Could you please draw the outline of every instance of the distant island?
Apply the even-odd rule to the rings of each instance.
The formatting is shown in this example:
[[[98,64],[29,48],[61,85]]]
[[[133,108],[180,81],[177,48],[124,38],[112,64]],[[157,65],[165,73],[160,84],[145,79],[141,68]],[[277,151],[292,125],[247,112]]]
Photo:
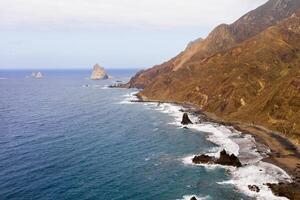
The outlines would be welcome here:
[[[43,78],[43,74],[40,72],[32,72],[31,77],[38,79],[39,79]]]
[[[92,80],[102,80],[109,79],[109,77],[104,68],[98,64],[95,64],[93,68],[92,74],[90,78]]]

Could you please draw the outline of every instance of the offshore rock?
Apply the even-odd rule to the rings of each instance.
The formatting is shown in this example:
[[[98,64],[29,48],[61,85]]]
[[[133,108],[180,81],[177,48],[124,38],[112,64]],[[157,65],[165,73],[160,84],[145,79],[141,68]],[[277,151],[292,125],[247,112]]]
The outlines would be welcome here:
[[[193,163],[198,164],[217,164],[224,165],[228,166],[241,167],[242,165],[238,158],[238,157],[233,154],[229,155],[224,149],[220,154],[220,156],[221,157],[217,158],[203,154],[199,156],[195,156],[192,160]]]
[[[95,65],[94,65],[91,77],[89,77],[93,80],[104,80],[109,78],[109,77],[105,71],[105,69],[98,64],[97,64]]]
[[[43,77],[43,76],[41,72],[32,72],[31,77],[38,79],[44,78]]]
[[[226,165],[238,167],[241,167],[242,165],[238,158],[233,154],[229,155],[224,149],[220,154],[220,158],[216,161],[217,164]]]
[[[191,120],[189,118],[187,113],[184,113],[182,119],[181,124],[185,125],[192,124],[193,124]]]

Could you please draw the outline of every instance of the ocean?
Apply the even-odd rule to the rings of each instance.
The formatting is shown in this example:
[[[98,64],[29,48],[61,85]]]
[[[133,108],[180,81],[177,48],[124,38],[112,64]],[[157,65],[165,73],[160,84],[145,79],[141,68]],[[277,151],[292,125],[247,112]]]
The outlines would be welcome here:
[[[0,76],[0,199],[26,199],[97,200],[166,200],[189,199],[194,195],[199,199],[227,200],[244,199],[285,199],[275,197],[267,187],[263,186],[264,182],[276,182],[280,180],[290,178],[283,171],[275,166],[260,161],[263,155],[258,154],[256,143],[251,136],[243,135],[229,127],[207,122],[202,124],[189,125],[187,129],[183,128],[179,122],[182,115],[179,105],[147,103],[135,103],[131,102],[137,90],[133,89],[113,89],[107,87],[117,81],[127,81],[137,70],[109,70],[114,79],[99,81],[89,80],[90,70],[43,70],[43,79],[36,79],[29,77],[32,71],[11,70],[6,71],[2,70]],[[223,149],[240,155],[245,166],[240,169],[220,166],[196,165],[192,164],[191,159],[193,155],[202,153],[217,154]],[[261,193],[256,193],[248,190],[246,185],[255,183],[261,187]],[[198,120],[196,116],[191,116],[194,122]]]

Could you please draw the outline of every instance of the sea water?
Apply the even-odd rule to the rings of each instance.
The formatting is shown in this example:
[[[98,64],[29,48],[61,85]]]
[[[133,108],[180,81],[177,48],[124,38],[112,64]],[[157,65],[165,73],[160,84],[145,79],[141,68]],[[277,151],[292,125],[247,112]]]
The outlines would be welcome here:
[[[238,199],[251,199],[254,194],[245,192],[246,188],[238,184],[249,180],[246,168],[239,170],[233,170],[220,166],[192,165],[191,160],[192,156],[199,153],[208,153],[215,154],[220,151],[221,147],[229,151],[240,152],[237,140],[246,141],[237,134],[230,139],[228,128],[212,124],[193,125],[188,129],[182,128],[179,122],[180,118],[180,107],[168,104],[159,105],[146,103],[134,103],[130,102],[136,90],[132,89],[112,89],[107,87],[117,81],[126,81],[137,71],[133,70],[110,70],[113,80],[93,81],[88,79],[90,72],[79,70],[53,71],[42,71],[44,76],[41,80],[29,77],[32,71],[0,71],[0,199],[63,199],[136,200],[165,200],[188,199],[195,195],[199,199],[231,200]],[[262,166],[247,165],[254,173]],[[220,137],[225,144],[218,142]],[[265,196],[271,196],[268,192]]]

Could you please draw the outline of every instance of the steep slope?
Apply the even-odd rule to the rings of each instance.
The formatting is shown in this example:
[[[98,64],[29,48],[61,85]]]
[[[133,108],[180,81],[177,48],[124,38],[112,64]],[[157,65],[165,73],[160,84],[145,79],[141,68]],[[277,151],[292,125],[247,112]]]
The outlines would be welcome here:
[[[202,60],[197,57],[192,57],[185,63],[184,67],[164,73],[160,74],[151,82],[150,82],[140,94],[141,98],[155,100],[171,100],[184,103],[191,103],[199,106],[205,111],[213,113],[227,121],[237,121],[245,123],[252,123],[282,132],[289,137],[296,143],[300,144],[300,11],[296,11],[292,16],[269,28],[251,38],[240,43],[234,47],[226,51],[222,51]]]
[[[191,60],[197,60],[201,61],[214,54],[220,52],[225,51],[233,47],[271,26],[277,22],[289,16],[299,8],[300,8],[300,0],[269,0],[267,3],[243,16],[231,25],[222,24],[215,28],[205,40],[200,39],[193,42],[181,53],[179,55],[167,62],[149,69],[137,73],[125,87],[131,87],[144,88],[158,77],[173,72],[171,71],[176,71],[185,66],[185,64]]]

